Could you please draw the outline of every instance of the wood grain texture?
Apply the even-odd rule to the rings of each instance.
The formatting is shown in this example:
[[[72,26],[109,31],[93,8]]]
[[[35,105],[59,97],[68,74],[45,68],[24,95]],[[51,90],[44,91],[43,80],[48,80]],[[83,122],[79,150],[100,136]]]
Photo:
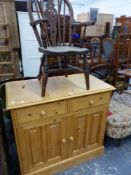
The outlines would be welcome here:
[[[14,1],[0,1],[0,77],[1,75],[0,80],[8,79],[13,78],[19,77],[20,75],[19,58],[19,54],[18,50],[19,46],[19,41],[17,27],[14,4]]]
[[[7,16],[3,17],[3,13],[1,13],[0,11],[0,22],[7,23],[9,23],[10,31],[11,29],[11,34],[12,48],[16,48],[14,49],[20,48],[18,33],[18,30],[16,17],[16,13],[14,0],[0,0],[0,4],[1,2],[2,4],[3,2],[5,11],[4,14]]]
[[[25,107],[40,104],[42,104],[59,100],[77,97],[88,95],[115,90],[116,89],[112,86],[90,75],[90,88],[88,91],[86,88],[84,76],[83,74],[77,74],[75,75],[69,75],[67,78],[63,76],[53,77],[49,77],[49,82],[48,82],[46,95],[45,97],[41,97],[41,82],[37,80],[37,79],[13,82],[10,82],[6,84],[6,97],[7,101],[6,108],[8,109],[12,109]]]
[[[42,98],[39,96],[42,100],[40,103],[36,103],[37,99],[34,92],[34,97],[32,102],[28,101],[29,105],[21,106],[18,107],[17,105],[12,108],[11,113],[15,135],[19,159],[21,170],[21,175],[34,175],[53,174],[64,169],[76,164],[93,158],[97,156],[102,153],[104,149],[103,145],[103,141],[105,133],[106,122],[106,118],[111,95],[111,91],[115,88],[91,76],[90,79],[92,83],[92,88],[87,93],[86,89],[83,75],[72,75],[67,78],[63,76],[59,77],[52,77],[49,82],[49,86],[50,90],[49,96]],[[34,80],[32,85],[32,80],[21,81],[26,84],[19,93],[25,97],[30,92],[25,90],[34,87],[35,93],[37,89],[35,85],[39,85],[38,80]],[[12,93],[13,88],[15,84],[15,91],[23,86],[23,84],[19,84],[19,82],[13,82],[13,84],[8,83],[6,89],[7,97],[11,96],[12,98],[16,97],[16,93]],[[72,92],[72,88],[75,94],[69,94]],[[95,87],[98,83],[98,89]],[[51,87],[55,84],[55,88]],[[52,88],[56,90],[52,91]],[[7,100],[11,100],[8,97]]]

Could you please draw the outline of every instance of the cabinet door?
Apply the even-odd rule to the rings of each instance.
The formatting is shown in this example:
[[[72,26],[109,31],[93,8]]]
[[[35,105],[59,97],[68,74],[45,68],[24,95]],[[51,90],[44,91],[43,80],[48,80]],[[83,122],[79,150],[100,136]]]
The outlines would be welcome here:
[[[89,150],[94,149],[100,146],[102,146],[105,132],[106,119],[106,115],[107,109],[105,108],[97,108],[96,110],[92,110],[92,112],[79,113],[68,117],[67,123],[67,127],[68,137],[67,137],[69,144],[68,155],[70,156],[74,156]]]
[[[60,117],[62,118],[57,118],[52,120],[41,122],[43,123],[37,123],[30,125],[19,127],[16,130],[18,144],[19,154],[20,159],[22,167],[21,168],[24,173],[27,173],[34,170],[39,168],[48,166],[53,163],[58,162],[65,158],[66,154],[65,149],[66,151],[66,122],[65,117]]]

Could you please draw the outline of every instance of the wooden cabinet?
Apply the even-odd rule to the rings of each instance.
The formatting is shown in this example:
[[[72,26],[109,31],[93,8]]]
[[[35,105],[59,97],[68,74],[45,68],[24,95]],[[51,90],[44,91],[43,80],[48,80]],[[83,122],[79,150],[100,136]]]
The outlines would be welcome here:
[[[89,159],[102,153],[104,149],[103,144],[103,140],[105,132],[106,120],[106,116],[111,95],[111,91],[115,88],[91,76],[90,77],[91,89],[87,91],[85,86],[84,77],[82,74],[78,75],[71,75],[67,78],[63,77],[51,77],[49,79],[46,97],[36,96],[37,92],[40,93],[41,90],[39,86],[38,80],[21,81],[17,82],[11,82],[6,85],[7,99],[8,99],[7,108],[11,110],[13,124],[21,170],[21,174],[32,175],[53,174],[58,171]],[[16,96],[15,94],[16,90],[20,91],[20,97]],[[25,87],[24,92],[21,88],[24,84]],[[98,83],[98,87],[94,86]],[[15,92],[13,87],[15,84]],[[27,93],[29,89],[31,93]],[[51,91],[53,87],[54,91]],[[35,93],[31,90],[35,90]]]
[[[98,108],[95,110],[90,110],[83,113],[78,113],[68,117],[67,120],[67,124],[68,128],[67,133],[67,137],[69,142],[68,151],[69,156],[75,156],[85,152],[99,147],[102,146],[105,127],[105,116],[107,111],[107,107],[103,108]]]
[[[20,155],[21,160],[22,164],[23,173],[28,173],[33,170],[41,168],[45,165],[45,167],[54,163],[59,162],[65,157],[66,135],[66,118],[64,117],[58,117],[60,118],[56,118],[41,122],[22,126],[19,126],[16,130],[19,147]]]

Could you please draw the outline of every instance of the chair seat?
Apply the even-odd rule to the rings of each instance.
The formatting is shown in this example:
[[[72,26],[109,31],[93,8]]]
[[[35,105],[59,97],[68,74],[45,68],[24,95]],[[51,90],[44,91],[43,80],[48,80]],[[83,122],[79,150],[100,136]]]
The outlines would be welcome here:
[[[57,55],[61,55],[66,54],[64,55],[68,54],[67,55],[73,54],[77,55],[75,54],[87,54],[89,50],[89,49],[84,48],[80,48],[71,46],[50,46],[52,47],[43,48],[45,47],[41,47],[40,46],[39,51],[47,55],[51,55],[55,54],[57,57]]]

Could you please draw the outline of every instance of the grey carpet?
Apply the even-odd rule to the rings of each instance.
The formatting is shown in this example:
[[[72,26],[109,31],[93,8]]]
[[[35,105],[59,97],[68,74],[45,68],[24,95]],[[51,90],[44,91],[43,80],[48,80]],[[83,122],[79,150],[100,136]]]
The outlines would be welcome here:
[[[108,138],[106,138],[105,145],[105,153],[101,156],[95,159],[91,160],[79,165],[72,168],[56,174],[57,175],[131,175],[131,136],[128,137],[124,139],[122,139],[121,144],[118,148],[116,145],[115,140]]]

